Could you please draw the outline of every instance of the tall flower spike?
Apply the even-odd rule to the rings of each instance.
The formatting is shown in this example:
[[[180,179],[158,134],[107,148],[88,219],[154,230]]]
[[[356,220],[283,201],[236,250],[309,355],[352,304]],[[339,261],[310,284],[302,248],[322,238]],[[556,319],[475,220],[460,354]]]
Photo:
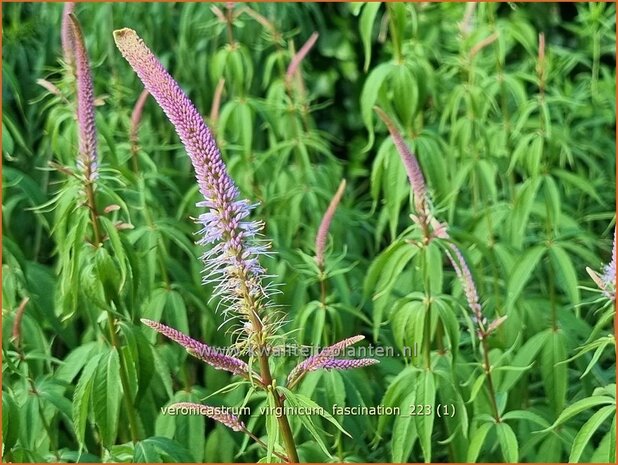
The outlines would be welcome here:
[[[231,372],[235,374],[246,375],[250,372],[248,365],[243,361],[234,357],[224,354],[186,335],[175,329],[154,321],[142,318],[141,322],[148,326],[184,347],[190,354],[217,369]]]
[[[78,165],[88,181],[93,181],[98,178],[97,136],[95,122],[93,82],[83,36],[78,20],[73,14],[69,14],[74,47],[77,84],[77,118],[79,134],[79,150]]]
[[[408,177],[414,193],[415,201],[415,206],[419,214],[426,214],[427,204],[427,190],[424,177],[419,164],[415,156],[410,150],[404,140],[391,118],[379,107],[374,107],[375,111],[385,124],[389,131],[403,163],[405,167]]]
[[[457,246],[452,243],[448,243],[448,250],[446,252],[449,259],[463,288],[469,307],[473,314],[480,331],[480,335],[484,333],[484,327],[486,323],[486,320],[482,313],[482,309],[480,304],[476,286],[469,268],[461,252]]]
[[[322,268],[324,263],[324,253],[328,232],[337,207],[340,202],[346,187],[346,181],[344,178],[340,184],[327,209],[320,224],[316,238],[315,248],[316,250],[316,260],[320,268]]]
[[[215,282],[215,296],[219,296],[225,312],[230,311],[246,320],[252,328],[251,334],[258,336],[273,327],[260,313],[269,298],[261,282],[266,271],[259,265],[258,256],[266,252],[267,247],[256,242],[256,236],[263,227],[262,223],[245,221],[254,207],[247,201],[239,198],[239,191],[228,174],[212,134],[198,111],[176,82],[135,32],[127,28],[114,31],[114,38],[117,46],[147,89],[164,111],[183,143],[194,167],[199,189],[205,200],[197,205],[209,209],[197,219],[203,226],[201,244],[212,246],[202,257],[207,275],[204,282]],[[248,335],[246,331],[238,334]]]
[[[138,136],[138,131],[144,107],[149,94],[148,90],[144,89],[138,98],[132,111],[131,117],[130,136],[130,140],[132,144],[137,144]]]
[[[319,36],[318,32],[313,32],[307,41],[303,45],[299,51],[295,54],[290,63],[287,70],[286,75],[286,79],[289,83],[298,70],[300,64],[305,57],[311,49],[315,44]]]
[[[236,416],[229,412],[224,408],[188,402],[181,402],[170,405],[168,409],[185,410],[189,414],[202,415],[206,416],[230,428],[235,431],[243,431],[245,427],[244,423]]]
[[[61,38],[63,53],[65,63],[72,66],[73,64],[75,52],[74,51],[75,46],[70,17],[69,16],[74,13],[75,6],[75,2],[65,2],[62,15]]]

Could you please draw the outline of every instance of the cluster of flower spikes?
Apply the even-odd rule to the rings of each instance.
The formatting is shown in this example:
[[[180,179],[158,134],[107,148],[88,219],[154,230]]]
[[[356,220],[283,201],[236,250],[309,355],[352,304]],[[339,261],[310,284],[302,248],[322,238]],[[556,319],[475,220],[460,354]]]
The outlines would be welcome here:
[[[240,326],[241,334],[258,335],[262,340],[265,334],[274,333],[279,322],[259,312],[269,305],[267,289],[261,284],[266,272],[259,263],[259,257],[267,252],[268,247],[258,243],[256,237],[264,226],[261,222],[245,221],[254,207],[247,200],[241,199],[239,191],[228,174],[213,136],[197,109],[155,56],[133,30],[126,28],[113,32],[117,47],[170,120],[185,147],[194,168],[198,185],[204,200],[196,205],[209,209],[198,218],[203,227],[199,243],[211,246],[202,257],[206,273],[205,282],[215,283],[214,297],[218,297],[223,304],[225,313],[231,318],[240,317],[244,322]],[[216,350],[174,329],[160,323],[144,319],[143,323],[183,346],[189,353],[215,368],[225,370],[244,377],[253,377],[253,373],[245,362]],[[293,370],[288,380],[298,382],[305,373],[319,369],[349,369],[371,365],[379,361],[373,359],[343,360],[335,358],[343,349],[361,340],[364,336],[355,336],[328,347],[315,356],[308,358]],[[245,428],[236,417],[221,417],[208,405],[205,414],[237,431]],[[177,406],[196,407],[200,404],[175,404]]]

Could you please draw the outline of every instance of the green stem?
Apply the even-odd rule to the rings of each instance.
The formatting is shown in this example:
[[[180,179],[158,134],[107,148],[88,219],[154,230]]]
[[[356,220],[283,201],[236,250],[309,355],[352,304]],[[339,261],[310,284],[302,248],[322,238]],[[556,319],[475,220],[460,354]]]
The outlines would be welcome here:
[[[97,214],[95,199],[93,185],[92,181],[86,181],[85,188],[86,195],[87,199],[86,204],[89,211],[94,235],[95,247],[99,247],[102,237],[98,220],[98,212]]]
[[[482,335],[481,341],[483,354],[484,366],[484,370],[486,375],[487,385],[491,407],[493,412],[493,415],[497,422],[500,423],[501,419],[499,412],[498,406],[497,406],[496,393],[491,373],[489,357],[489,349],[485,335]]]
[[[389,20],[389,27],[391,35],[394,51],[395,59],[398,64],[402,64],[402,59],[401,44],[399,32],[395,23],[393,8],[392,4],[387,3],[387,7]]]
[[[429,370],[431,366],[431,299],[432,301],[431,292],[431,285],[429,277],[427,264],[428,262],[427,258],[428,254],[428,245],[425,245],[423,249],[423,275],[425,290],[426,307],[425,316],[423,340],[425,368]]]
[[[264,339],[264,329],[257,313],[258,304],[250,293],[246,285],[246,275],[240,278],[241,286],[241,293],[247,305],[248,316],[253,328],[255,334],[262,384],[273,391],[273,395],[277,409],[283,413],[279,416],[277,416],[280,432],[283,438],[285,448],[291,463],[298,463],[299,459],[293,434],[287,417],[283,412],[285,411],[282,397],[275,392],[275,387],[269,365],[269,361],[266,348],[268,348]]]

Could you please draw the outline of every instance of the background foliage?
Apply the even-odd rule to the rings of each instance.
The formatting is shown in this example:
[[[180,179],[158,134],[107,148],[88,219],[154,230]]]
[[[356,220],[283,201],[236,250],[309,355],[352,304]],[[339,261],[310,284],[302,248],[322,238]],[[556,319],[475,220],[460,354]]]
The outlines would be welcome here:
[[[138,322],[143,317],[161,321],[218,347],[230,344],[207,286],[201,286],[200,249],[194,243],[197,191],[189,161],[161,110],[149,99],[139,128],[139,151],[132,154],[129,134],[131,110],[143,88],[113,45],[112,29],[131,26],[143,37],[204,114],[214,130],[232,175],[247,198],[261,202],[255,216],[264,219],[275,253],[265,264],[283,292],[275,297],[300,344],[326,344],[360,332],[373,344],[401,349],[417,342],[422,349],[419,357],[384,357],[379,365],[358,371],[313,373],[299,390],[329,410],[331,404],[372,406],[455,405],[455,415],[385,416],[339,416],[350,437],[317,418],[317,437],[301,429],[299,418],[292,418],[302,461],[615,461],[615,370],[614,307],[596,288],[584,270],[609,262],[615,206],[615,4],[575,4],[273,4],[219,5],[220,18],[209,4],[79,4],[76,13],[82,25],[95,79],[101,174],[96,196],[106,236],[103,248],[89,245],[88,211],[81,203],[80,184],[66,172],[74,168],[77,149],[73,77],[60,62],[60,4],[3,4],[3,315],[3,455],[5,461],[256,461],[265,451],[222,426],[198,417],[162,416],[160,407],[181,400],[239,406],[248,392],[239,388],[228,393],[229,375],[206,367]],[[438,216],[450,222],[452,235],[469,260],[487,317],[509,316],[488,342],[500,422],[493,417],[478,345],[462,291],[438,248],[419,254],[413,243],[418,233],[410,220],[410,186],[390,136],[372,109],[376,104],[394,119],[422,165]],[[313,258],[315,234],[329,202],[343,177],[348,185],[330,230],[325,297],[320,292],[320,275]],[[293,80],[286,80],[286,70],[294,54],[315,30],[320,36]],[[268,433],[264,417],[244,418],[258,437]],[[224,79],[221,105],[212,112],[215,88]],[[253,396],[248,403],[255,411],[266,399]],[[289,367],[297,360],[274,360]],[[119,322],[110,337],[109,321]],[[41,78],[57,87],[37,85]]]

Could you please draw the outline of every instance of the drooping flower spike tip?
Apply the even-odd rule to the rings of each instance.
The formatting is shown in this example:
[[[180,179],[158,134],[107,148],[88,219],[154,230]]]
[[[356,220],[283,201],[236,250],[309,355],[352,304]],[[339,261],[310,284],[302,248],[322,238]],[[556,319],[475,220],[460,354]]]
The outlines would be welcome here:
[[[226,312],[231,311],[242,318],[252,326],[252,334],[258,335],[273,327],[260,312],[267,303],[268,295],[261,281],[265,271],[259,264],[258,256],[266,252],[267,247],[256,242],[256,236],[263,227],[262,223],[245,221],[254,206],[240,197],[238,189],[228,174],[213,136],[197,109],[135,31],[126,28],[114,31],[114,37],[117,47],[170,120],[185,147],[194,168],[199,189],[205,200],[197,205],[209,210],[200,216],[198,222],[203,224],[201,244],[210,244],[211,248],[202,257],[207,275],[204,281],[215,283],[214,296],[220,297]],[[246,331],[238,334],[247,335]]]
[[[235,374],[246,375],[250,372],[248,365],[243,361],[234,357],[224,354],[186,335],[175,329],[154,321],[142,318],[141,322],[148,326],[184,347],[190,354],[208,364],[214,368],[231,372]]]
[[[175,409],[185,414],[197,415],[204,415],[230,428],[235,431],[241,431],[245,430],[245,425],[239,418],[226,410],[225,408],[206,405],[189,402],[179,402],[169,406],[168,409]]]
[[[336,210],[340,202],[346,187],[346,181],[344,178],[340,184],[327,209],[320,224],[316,238],[315,246],[316,252],[316,260],[319,267],[322,268],[324,264],[324,252],[329,229]]]
[[[77,87],[77,119],[79,135],[79,150],[78,165],[89,182],[97,179],[98,175],[97,135],[95,123],[94,94],[92,77],[88,57],[82,32],[77,18],[72,13],[68,15],[72,31],[75,59]]]

